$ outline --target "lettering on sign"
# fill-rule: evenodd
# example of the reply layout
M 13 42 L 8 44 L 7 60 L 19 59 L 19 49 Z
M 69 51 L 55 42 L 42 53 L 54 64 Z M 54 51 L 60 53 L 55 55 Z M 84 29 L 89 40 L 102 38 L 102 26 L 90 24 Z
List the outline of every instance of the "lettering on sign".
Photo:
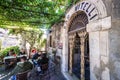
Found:
M 89 20 L 91 20 L 95 18 L 98 18 L 98 12 L 95 6 L 95 5 L 92 4 L 88 2 L 82 2 L 78 4 L 75 6 L 75 11 L 77 11 L 81 10 L 85 12 L 86 12 L 86 13 L 88 16 Z

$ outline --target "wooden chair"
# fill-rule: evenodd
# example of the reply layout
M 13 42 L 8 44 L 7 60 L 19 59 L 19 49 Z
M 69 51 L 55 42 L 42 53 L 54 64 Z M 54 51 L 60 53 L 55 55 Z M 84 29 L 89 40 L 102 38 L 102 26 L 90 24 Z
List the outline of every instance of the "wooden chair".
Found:
M 27 80 L 27 75 L 29 71 L 30 73 L 30 70 L 20 73 L 19 72 L 16 76 L 17 80 Z
M 41 70 L 43 71 L 43 75 L 40 76 L 40 80 L 50 80 L 50 74 L 48 69 L 49 69 L 48 63 L 43 64 L 41 66 Z
M 3 65 L 4 63 L 5 62 L 0 62 L 0 65 Z
M 44 64 L 42 64 L 41 67 L 42 70 L 44 71 L 48 70 L 48 63 Z

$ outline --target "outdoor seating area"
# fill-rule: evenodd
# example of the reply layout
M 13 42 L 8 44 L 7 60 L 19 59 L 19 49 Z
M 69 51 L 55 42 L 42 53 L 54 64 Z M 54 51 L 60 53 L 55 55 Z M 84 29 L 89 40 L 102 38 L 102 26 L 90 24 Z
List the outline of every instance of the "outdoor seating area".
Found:
M 56 76 L 55 72 L 56 74 L 55 70 L 56 72 L 55 68 L 56 70 L 56 64 L 54 64 L 50 59 L 49 64 L 46 64 L 42 65 L 41 69 L 44 71 L 43 74 L 39 74 L 41 75 L 37 74 L 36 68 L 34 68 L 31 70 L 29 76 L 28 74 L 28 79 L 31 80 L 36 80 L 34 79 L 39 80 L 51 80 L 51 79 L 55 74 Z
M 24 56 L 28 57 L 26 56 L 28 55 L 21 55 L 17 56 L 8 56 L 4 57 L 4 61 L 3 59 L 4 62 L 3 62 L 5 66 L 5 69 L 10 69 L 8 68 L 15 67 L 18 61 L 19 62 L 20 62 L 20 58 Z M 11 64 L 11 65 L 8 64 L 12 63 Z
M 15 79 L 12 80 L 56 80 L 56 77 L 61 76 L 63 76 L 60 78 L 64 78 L 61 80 L 66 80 L 62 74 L 60 76 L 59 73 L 61 73 L 61 71 L 56 69 L 60 69 L 60 65 L 58 68 L 58 63 L 57 63 L 50 58 L 49 59 L 49 54 L 48 56 L 48 60 L 47 58 L 42 59 L 44 60 L 41 59 L 47 55 L 47 53 L 44 52 L 46 51 L 39 51 L 38 54 L 40 54 L 35 60 L 36 61 L 40 59 L 39 64 L 42 64 L 39 66 L 40 68 L 40 73 L 37 72 L 39 72 L 38 68 L 38 65 L 34 64 L 33 60 L 34 62 L 34 57 L 30 58 L 27 58 L 27 55 L 10 56 L 7 56 L 3 58 L 3 63 L 1 63 L 0 70 L 0 72 L 4 72 L 2 73 L 0 73 L 0 80 L 4 80 L 8 79 L 7 80 L 11 78 L 9 77 L 11 76 L 7 77 L 9 74 L 7 73 L 11 73 L 18 64 L 19 63 L 21 62 L 21 58 L 26 57 L 28 62 L 30 62 L 33 66 L 34 67 L 30 70 L 25 71 L 17 73 Z M 12 65 L 10 66 L 7 64 L 5 63 L 11 63 L 12 61 Z M 36 55 L 35 53 L 33 56 Z M 62 79 L 57 79 L 60 80 Z M 58 72 L 58 75 L 57 74 Z

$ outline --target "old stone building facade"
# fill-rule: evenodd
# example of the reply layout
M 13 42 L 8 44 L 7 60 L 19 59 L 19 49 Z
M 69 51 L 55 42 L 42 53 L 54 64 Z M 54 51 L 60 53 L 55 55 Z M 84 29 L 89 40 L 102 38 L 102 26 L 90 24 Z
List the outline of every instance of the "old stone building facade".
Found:
M 72 80 L 72 78 L 74 78 L 73 80 L 77 79 L 86 80 L 120 80 L 120 33 L 120 0 L 83 0 L 72 6 L 66 14 L 65 19 L 64 25 L 61 27 L 62 31 L 60 35 L 61 35 L 61 40 L 60 40 L 63 45 L 62 49 L 60 50 L 62 51 L 61 56 L 61 68 L 64 75 L 68 80 Z M 76 78 L 73 77 L 75 76 Z
M 63 26 L 64 23 L 62 21 L 61 23 L 55 24 L 53 25 L 49 31 L 49 33 L 47 37 L 47 49 L 50 54 L 52 54 L 52 53 L 55 49 L 56 54 L 57 52 L 56 56 L 62 57 L 63 41 L 62 43 L 62 41 L 64 37 L 63 35 L 62 37 L 63 29 L 64 29 Z M 60 62 L 61 62 L 61 61 L 60 60 Z

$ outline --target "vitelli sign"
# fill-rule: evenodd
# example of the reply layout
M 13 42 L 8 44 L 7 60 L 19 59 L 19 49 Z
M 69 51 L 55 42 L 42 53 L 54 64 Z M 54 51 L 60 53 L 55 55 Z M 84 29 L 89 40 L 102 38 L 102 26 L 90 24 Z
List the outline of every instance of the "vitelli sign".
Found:
M 82 2 L 76 5 L 75 7 L 75 11 L 77 11 L 81 10 L 85 12 L 86 12 L 86 13 L 88 16 L 89 20 L 91 20 L 95 18 L 98 18 L 98 13 L 97 9 L 94 4 L 92 4 L 89 2 L 83 1 L 85 2 Z

